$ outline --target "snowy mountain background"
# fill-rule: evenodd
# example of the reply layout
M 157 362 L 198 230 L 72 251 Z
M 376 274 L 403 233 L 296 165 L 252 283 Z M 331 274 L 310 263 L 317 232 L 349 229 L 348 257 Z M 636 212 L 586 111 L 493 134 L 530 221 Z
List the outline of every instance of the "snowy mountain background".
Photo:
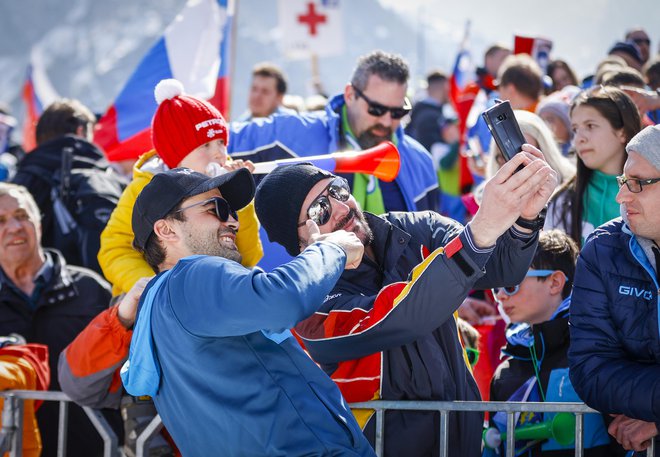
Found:
M 343 20 L 346 48 L 341 56 L 320 59 L 319 68 L 324 88 L 329 94 L 340 91 L 348 79 L 358 56 L 376 48 L 402 54 L 410 64 L 414 86 L 431 67 L 451 70 L 466 20 L 471 19 L 471 47 L 476 62 L 480 63 L 483 52 L 488 45 L 498 41 L 511 46 L 514 33 L 549 37 L 555 41 L 553 57 L 567 59 L 582 77 L 588 74 L 616 40 L 621 39 L 625 30 L 636 25 L 644 26 L 652 39 L 652 49 L 657 52 L 660 26 L 660 0 L 634 0 L 623 4 L 617 0 L 558 0 L 551 2 L 512 0 L 501 2 L 478 0 L 463 0 L 459 3 L 437 0 L 343 0 Z M 105 111 L 146 52 L 184 5 L 185 0 L 107 0 L 103 2 L 88 0 L 3 0 L 0 4 L 0 101 L 11 106 L 16 117 L 22 118 L 20 94 L 32 46 L 40 46 L 48 75 L 58 94 L 79 99 L 97 113 Z M 237 117 L 245 108 L 251 68 L 256 62 L 268 60 L 280 65 L 288 75 L 291 94 L 311 95 L 311 62 L 306 60 L 287 61 L 276 46 L 282 32 L 277 25 L 277 0 L 238 0 L 235 58 L 232 85 L 232 118 Z

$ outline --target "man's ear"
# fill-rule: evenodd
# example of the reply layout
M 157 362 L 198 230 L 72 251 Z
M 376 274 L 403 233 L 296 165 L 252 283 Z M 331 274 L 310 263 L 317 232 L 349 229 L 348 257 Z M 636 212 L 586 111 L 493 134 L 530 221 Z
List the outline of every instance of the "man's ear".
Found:
M 565 285 L 567 281 L 566 277 L 564 273 L 558 270 L 553 273 L 550 277 L 551 284 L 551 288 L 550 290 L 552 294 L 562 294 Z
M 153 228 L 155 236 L 162 240 L 166 242 L 174 242 L 179 240 L 179 236 L 173 225 L 172 221 L 169 221 L 164 219 L 160 219 L 154 223 L 154 227 Z
M 349 83 L 345 85 L 344 94 L 344 100 L 347 105 L 351 104 L 355 101 L 356 97 L 355 92 L 353 86 Z

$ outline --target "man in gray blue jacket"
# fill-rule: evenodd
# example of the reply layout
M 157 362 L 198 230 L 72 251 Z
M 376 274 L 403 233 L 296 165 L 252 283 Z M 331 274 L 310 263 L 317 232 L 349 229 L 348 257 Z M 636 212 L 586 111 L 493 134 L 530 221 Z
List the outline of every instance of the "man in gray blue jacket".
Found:
M 243 169 L 212 178 L 181 167 L 155 176 L 137 198 L 133 213 L 134 244 L 158 274 L 149 284 L 142 295 L 128 360 L 122 371 L 123 384 L 131 395 L 151 395 L 164 423 L 184 456 L 306 455 L 373 456 L 373 452 L 333 382 L 304 353 L 288 329 L 315 311 L 345 268 L 356 268 L 364 251 L 356 235 L 344 231 L 327 236 L 308 223 L 314 243 L 294 260 L 269 273 L 243 268 L 234 240 L 238 225 L 235 211 L 247 205 L 254 196 L 254 182 L 249 172 Z
M 480 400 L 477 386 L 467 366 L 453 314 L 471 289 L 519 284 L 524 278 L 535 251 L 538 231 L 544 218 L 538 216 L 556 186 L 556 175 L 535 148 L 525 144 L 524 151 L 505 164 L 485 187 L 482 205 L 472 221 L 464 228 L 457 222 L 433 212 L 391 212 L 378 216 L 362 211 L 350 192 L 345 180 L 305 164 L 278 168 L 260 182 L 255 201 L 255 209 L 271 240 L 280 242 L 291 256 L 304 251 L 314 239 L 307 226 L 312 219 L 322 234 L 345 230 L 355 233 L 366 247 L 362 263 L 354 271 L 345 271 L 320 308 L 295 328 L 313 359 L 331 376 L 349 402 L 374 400 Z M 449 443 L 440 443 L 439 430 L 440 415 L 436 412 L 389 411 L 384 415 L 385 456 L 438 456 L 440 444 L 448 446 L 450 457 L 476 456 L 480 454 L 483 415 L 477 412 L 449 414 Z M 354 413 L 368 438 L 374 440 L 376 420 L 372 410 L 358 410 Z M 514 173 L 519 165 L 525 165 L 521 171 Z
M 232 158 L 264 162 L 278 159 L 326 154 L 342 150 L 363 150 L 387 141 L 394 142 L 401 156 L 401 164 L 398 176 L 391 182 L 385 182 L 369 175 L 356 173 L 345 175 L 354 197 L 365 211 L 379 214 L 389 211 L 419 211 L 426 210 L 441 211 L 437 177 L 430 153 L 414 139 L 404 133 L 400 120 L 412 110 L 406 95 L 409 69 L 402 57 L 380 51 L 374 51 L 359 58 L 350 80 L 343 92 L 331 98 L 323 111 L 299 114 L 280 114 L 246 123 L 232 123 L 228 152 Z M 263 235 L 264 257 L 259 265 L 267 269 L 291 258 L 278 246 L 267 242 Z
M 569 359 L 571 381 L 580 397 L 590 406 L 604 413 L 616 416 L 608 430 L 625 449 L 641 451 L 647 448 L 660 429 L 660 341 L 658 325 L 660 308 L 659 294 L 660 235 L 660 126 L 647 127 L 630 140 L 626 148 L 628 154 L 623 175 L 617 178 L 620 186 L 616 199 L 621 206 L 622 219 L 616 219 L 601 226 L 590 236 L 578 259 L 570 313 L 570 338 Z

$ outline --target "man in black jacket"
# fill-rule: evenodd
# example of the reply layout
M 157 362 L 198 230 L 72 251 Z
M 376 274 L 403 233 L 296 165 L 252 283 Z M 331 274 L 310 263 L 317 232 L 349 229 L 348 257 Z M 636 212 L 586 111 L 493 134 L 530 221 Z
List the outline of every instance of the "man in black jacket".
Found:
M 97 258 L 100 242 L 100 235 L 125 186 L 124 180 L 114 173 L 101 150 L 92 141 L 95 118 L 89 109 L 76 100 L 62 99 L 51 104 L 40 117 L 36 127 L 36 148 L 24 157 L 18 164 L 16 174 L 11 181 L 27 188 L 34 198 L 42 215 L 43 246 L 58 249 L 69 263 L 89 268 L 101 274 Z M 62 209 L 67 207 L 68 216 L 62 216 Z M 69 182 L 65 189 L 61 182 Z M 71 224 L 75 220 L 75 229 Z M 57 205 L 56 198 L 61 204 Z
M 27 342 L 48 345 L 51 376 L 50 390 L 60 390 L 56 374 L 58 355 L 96 315 L 108 307 L 111 294 L 109 284 L 98 275 L 87 269 L 68 265 L 58 251 L 44 249 L 41 245 L 41 227 L 38 207 L 25 187 L 0 182 L 0 335 L 15 333 L 22 335 Z M 69 412 L 68 456 L 88 456 L 99 455 L 103 452 L 101 439 L 82 410 L 71 404 Z M 58 405 L 54 402 L 45 402 L 36 414 L 43 439 L 43 456 L 56 456 L 57 448 Z M 114 412 L 114 425 L 121 425 L 118 413 Z
M 354 232 L 365 246 L 365 254 L 359 268 L 344 273 L 317 312 L 295 328 L 313 359 L 334 379 L 348 402 L 375 400 L 480 400 L 477 386 L 467 366 L 453 314 L 471 289 L 517 284 L 522 280 L 532 259 L 543 217 L 539 215 L 556 185 L 556 175 L 535 148 L 525 144 L 524 152 L 517 155 L 486 184 L 481 209 L 466 227 L 433 212 L 395 212 L 377 216 L 361 211 L 343 179 L 306 164 L 279 168 L 264 178 L 257 191 L 255 202 L 256 211 L 270 239 L 283 245 L 292 256 L 298 254 L 315 232 L 326 233 L 341 229 Z M 439 414 L 434 412 L 414 412 L 392 411 L 385 414 L 385 455 L 437 456 L 439 452 Z M 451 413 L 448 446 L 450 457 L 480 455 L 483 416 L 479 413 Z M 372 411 L 353 411 L 367 437 L 374 443 L 375 417 Z M 526 165 L 521 171 L 513 173 L 519 165 Z

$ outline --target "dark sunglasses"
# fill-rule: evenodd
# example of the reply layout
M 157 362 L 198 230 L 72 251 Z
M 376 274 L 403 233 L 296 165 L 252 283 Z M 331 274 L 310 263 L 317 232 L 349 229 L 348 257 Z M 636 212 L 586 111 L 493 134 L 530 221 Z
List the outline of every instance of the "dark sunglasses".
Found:
M 329 220 L 332 213 L 332 208 L 328 196 L 330 196 L 336 200 L 342 202 L 346 202 L 349 198 L 351 194 L 349 185 L 346 179 L 339 177 L 335 177 L 321 193 L 314 200 L 307 210 L 308 219 L 312 220 L 319 226 L 326 224 Z M 298 227 L 305 225 L 306 221 L 298 223 Z M 328 195 L 323 195 L 327 192 Z
M 218 219 L 223 222 L 227 222 L 230 215 L 234 220 L 238 221 L 238 217 L 236 211 L 234 211 L 226 200 L 220 197 L 214 197 L 177 210 L 175 213 L 182 212 L 193 207 L 206 205 L 210 203 L 214 204 L 213 208 Z
M 493 288 L 492 291 L 495 296 L 501 290 L 508 296 L 512 296 L 518 293 L 521 285 L 515 285 L 517 286 L 512 286 L 500 288 Z M 525 276 L 528 277 L 547 277 L 553 274 L 556 270 L 529 270 Z M 569 279 L 564 275 L 567 281 Z
M 635 38 L 632 40 L 635 44 L 639 45 L 644 44 L 648 46 L 650 46 L 650 39 L 646 38 Z
M 660 182 L 660 178 L 644 179 L 633 178 L 629 178 L 624 175 L 621 175 L 616 178 L 619 187 L 621 187 L 625 184 L 628 189 L 631 193 L 638 193 L 642 192 L 644 186 L 650 185 L 655 183 Z
M 412 109 L 410 102 L 406 96 L 403 107 L 390 107 L 383 105 L 368 98 L 361 90 L 354 86 L 353 88 L 358 97 L 363 98 L 368 105 L 367 112 L 371 115 L 377 117 L 381 117 L 389 111 L 391 115 L 392 119 L 400 119 L 407 115 Z

